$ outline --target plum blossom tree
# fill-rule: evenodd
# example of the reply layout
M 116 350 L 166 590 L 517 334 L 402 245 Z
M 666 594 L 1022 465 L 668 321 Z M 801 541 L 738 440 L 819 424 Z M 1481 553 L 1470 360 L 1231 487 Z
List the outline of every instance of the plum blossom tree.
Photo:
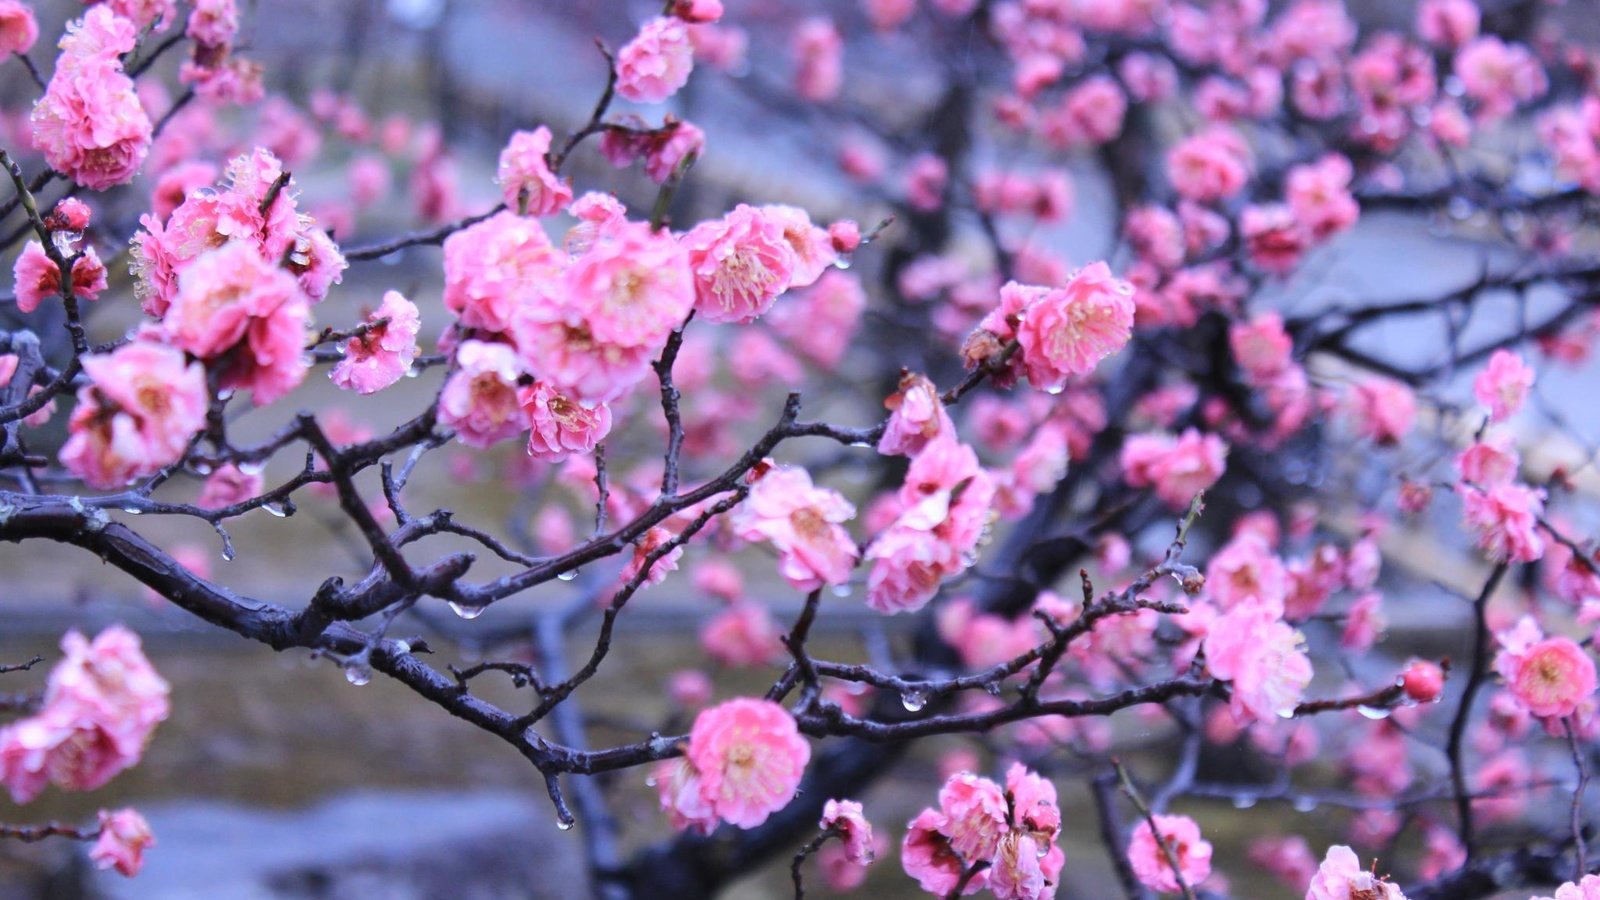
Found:
M 334 84 L 295 104 L 270 67 L 239 54 L 247 12 L 230 0 L 104 0 L 76 8 L 47 61 L 31 4 L 0 0 L 0 50 L 36 90 L 1 126 L 0 246 L 15 258 L 0 351 L 0 541 L 93 555 L 176 611 L 275 649 L 331 660 L 354 686 L 382 675 L 526 758 L 585 858 L 594 896 L 704 897 L 781 856 L 798 897 L 818 873 L 839 893 L 871 877 L 945 897 L 1048 898 L 1111 871 L 1087 896 L 1247 897 L 1271 888 L 1315 900 L 1600 895 L 1593 838 L 1600 560 L 1594 424 L 1544 386 L 1589 362 L 1600 333 L 1600 264 L 1592 247 L 1600 177 L 1600 54 L 1542 0 L 1425 0 L 1368 20 L 1335 0 L 853 0 L 804 6 L 671 0 L 636 22 L 622 4 L 593 4 L 602 79 L 591 112 L 571 127 L 524 120 L 486 149 Z M 169 710 L 168 687 L 126 627 L 68 634 L 42 693 L 4 699 L 0 780 L 20 805 L 48 790 L 95 791 L 138 762 Z M 699 634 L 705 660 L 662 684 L 662 725 L 599 730 L 581 712 L 627 644 L 629 609 L 679 583 L 714 601 Z M 299 507 L 330 508 L 358 540 L 358 566 L 264 593 L 171 540 L 155 520 L 198 523 L 232 561 L 239 521 L 269 510 L 287 540 L 318 541 Z M 734 126 L 705 101 L 756 101 L 787 129 L 818 191 L 719 191 L 717 155 Z M 91 841 L 95 863 L 134 876 L 156 838 L 138 811 L 120 808 L 90 824 L 0 825 L 0 837 Z M 1398 250 L 1358 240 L 1407 223 L 1473 249 L 1481 261 L 1429 283 Z M 873 785 L 910 770 L 913 746 L 941 753 L 920 812 L 880 807 Z M 468 503 L 437 507 L 432 482 L 488 488 L 517 502 L 502 524 Z M 380 431 L 313 404 L 323 375 L 355 408 L 401 417 Z M 648 772 L 658 820 L 624 827 L 613 809 L 638 799 L 623 770 Z M 1327 273 L 1349 256 L 1401 288 L 1340 284 Z M 1269 812 L 1334 810 L 1299 836 Z M 455 649 L 467 633 L 510 652 L 468 662 Z M 433 281 L 401 285 L 378 262 L 420 264 Z M 822 643 L 823 627 L 848 619 L 865 639 Z M 517 701 L 492 702 L 479 680 L 505 676 Z M 471 621 L 517 604 L 528 617 Z

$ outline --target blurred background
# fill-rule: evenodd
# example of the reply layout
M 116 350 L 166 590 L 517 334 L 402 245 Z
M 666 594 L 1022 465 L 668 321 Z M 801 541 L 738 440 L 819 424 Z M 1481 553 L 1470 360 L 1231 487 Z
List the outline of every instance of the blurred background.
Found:
M 133 804 L 147 815 L 159 840 L 138 880 L 92 872 L 77 845 L 0 843 L 0 897 L 570 897 L 584 894 L 579 836 L 558 831 L 538 774 L 508 747 L 381 678 L 354 687 L 335 664 L 298 651 L 280 654 L 203 625 L 71 549 L 0 546 L 0 663 L 54 655 L 60 632 L 126 622 L 144 637 L 149 657 L 173 686 L 173 717 L 158 729 L 143 764 L 92 795 L 49 794 L 23 809 L 0 798 L 0 821 L 80 820 L 98 808 Z M 268 105 L 233 117 L 311 121 L 315 91 L 327 88 L 352 98 L 376 128 L 389 119 L 438 127 L 458 191 L 455 215 L 482 212 L 498 201 L 493 161 L 509 132 L 543 123 L 562 136 L 586 120 L 607 71 L 593 39 L 619 47 L 660 5 L 613 0 L 263 0 L 245 3 L 244 52 L 264 66 Z M 848 217 L 869 225 L 892 210 L 891 198 L 855 186 L 835 166 L 840 140 L 876 131 L 851 115 L 877 116 L 894 136 L 918 128 L 940 101 L 947 53 L 968 53 L 973 68 L 1003 65 L 978 37 L 928 44 L 914 31 L 872 36 L 854 3 L 803 3 L 808 10 L 836 12 L 846 36 L 847 106 L 828 116 L 786 100 L 789 29 L 801 0 L 726 0 L 728 20 L 750 30 L 749 62 L 730 74 L 702 67 L 671 109 L 707 132 L 707 150 L 674 202 L 673 221 L 689 224 L 741 201 L 796 203 L 821 222 Z M 1367 215 L 1268 301 L 1290 316 L 1357 299 L 1365 303 L 1442 293 L 1468 282 L 1496 255 L 1471 208 L 1449 215 L 1395 212 Z M 211 530 L 191 522 L 140 522 L 143 533 L 248 595 L 297 607 L 327 575 L 360 576 L 367 560 L 330 498 L 308 492 L 291 519 L 255 512 L 230 527 L 238 556 L 226 561 Z M 582 695 L 592 742 L 616 741 L 672 726 L 664 685 L 673 671 L 705 664 L 697 635 L 715 607 L 678 576 L 644 594 L 625 614 L 617 653 Z M 1386 535 L 1391 655 L 1459 653 L 1468 608 L 1451 594 L 1481 584 L 1483 567 L 1463 549 L 1428 537 L 1455 529 L 1423 525 Z M 870 299 L 857 352 L 835 371 L 807 373 L 808 416 L 856 426 L 876 419 L 884 381 L 901 365 L 950 373 L 949 348 L 902 328 L 877 278 L 897 239 L 893 227 L 858 265 Z M 505 444 L 486 456 L 453 448 L 425 458 L 407 496 L 415 510 L 447 505 L 479 525 L 529 530 L 548 503 L 585 528 L 580 496 L 550 488 L 546 473 L 519 472 L 520 447 Z M 436 608 L 396 624 L 395 633 L 426 633 L 439 665 L 524 653 L 535 616 L 595 589 L 615 572 L 599 567 L 569 584 L 550 584 L 465 623 Z M 349 247 L 421 227 L 406 188 L 415 173 L 395 165 L 390 197 L 357 215 L 339 207 L 354 147 L 331 134 L 294 169 L 303 207 L 320 213 Z M 353 266 L 317 314 L 318 324 L 349 325 L 391 287 L 420 305 L 429 342 L 445 324 L 438 249 L 423 247 Z M 1312 805 L 1276 803 L 1235 811 L 1208 804 L 1202 820 L 1239 898 L 1288 896 L 1241 857 L 1239 834 L 1293 829 L 1319 847 L 1343 834 Z M 352 433 L 380 433 L 415 414 L 437 387 L 437 370 L 362 402 L 334 390 L 318 369 L 289 401 L 240 421 L 238 434 L 264 436 L 301 408 L 343 414 Z M 1534 404 L 1563 412 L 1521 441 L 1552 460 L 1577 459 L 1579 482 L 1595 490 L 1584 464 L 1600 430 L 1595 367 L 1542 370 Z M 1115 247 L 1114 184 L 1098 158 L 1068 158 L 1077 197 L 1073 216 L 1041 241 L 1076 264 L 1105 256 Z M 860 800 L 891 844 L 938 786 L 937 757 L 957 740 L 920 742 L 903 765 Z M 827 658 L 857 661 L 906 639 L 915 622 L 876 616 L 850 596 L 826 598 L 817 643 Z M 132 233 L 138 202 L 98 206 L 100 250 L 114 281 L 89 320 L 96 339 L 118 336 L 140 318 L 114 238 Z M 1068 875 L 1061 897 L 1103 898 L 1114 884 L 1083 795 L 1063 781 Z M 1322 459 L 1300 477 L 1347 504 L 1322 511 L 1326 522 L 1354 535 L 1361 508 L 1389 483 L 1364 458 Z M 644 846 L 668 833 L 643 769 L 606 779 L 626 847 Z M 577 189 L 612 190 L 635 211 L 648 210 L 655 188 L 636 172 L 614 171 L 589 145 L 566 168 Z M 1409 321 L 1365 333 L 1366 350 L 1401 365 L 1429 363 L 1442 344 L 1438 323 Z M 738 558 L 752 595 L 789 620 L 802 599 L 772 576 L 770 559 L 748 552 Z M 14 62 L 0 64 L 1 141 L 17 133 L 35 90 Z M 648 458 L 660 414 L 645 406 L 620 417 L 611 456 Z M 860 896 L 921 897 L 890 850 L 872 870 Z M 786 857 L 728 889 L 736 899 L 789 896 Z M 1540 317 L 1566 298 L 1535 292 L 1465 326 L 1493 331 L 1515 315 Z M 49 40 L 82 5 L 72 0 L 39 0 L 42 41 L 31 56 L 48 72 Z M 1410 0 L 1351 2 L 1365 30 L 1410 22 Z M 830 484 L 860 500 L 871 493 L 875 471 L 829 457 Z M 1147 740 L 1136 716 L 1114 728 L 1130 756 L 1162 760 L 1172 747 Z M 732 415 L 757 424 L 774 418 L 784 390 L 777 386 L 736 406 Z M 718 673 L 718 697 L 765 688 L 773 670 Z M 528 704 L 509 684 L 474 683 L 508 709 Z M 43 669 L 4 677 L 6 692 L 38 690 Z M 1559 20 L 1577 34 L 1596 25 L 1577 2 Z M 1215 778 L 1251 775 L 1226 759 L 1207 761 Z M 269 483 L 298 469 L 300 460 L 280 459 L 268 471 Z M 587 652 L 593 619 L 577 627 L 570 647 Z M 45 309 L 30 321 L 44 335 L 60 331 Z M 796 461 L 818 464 L 814 447 L 784 450 Z M 1005 147 L 976 146 L 976 160 L 999 160 Z M 478 576 L 504 571 L 480 559 Z M 1467 374 L 1450 389 L 1465 398 Z M 814 875 L 809 893 L 829 896 Z

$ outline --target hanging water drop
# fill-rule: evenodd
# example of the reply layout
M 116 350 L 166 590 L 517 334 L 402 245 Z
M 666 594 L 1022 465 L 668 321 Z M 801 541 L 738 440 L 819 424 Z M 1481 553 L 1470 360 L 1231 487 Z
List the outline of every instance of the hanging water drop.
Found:
M 1387 718 L 1390 714 L 1390 709 L 1386 707 L 1376 707 L 1363 705 L 1357 707 L 1357 711 L 1364 717 L 1371 720 L 1382 720 Z
M 565 582 L 570 582 L 577 578 L 578 574 L 578 570 L 574 569 L 561 572 L 557 576 L 558 579 Z
M 136 507 L 129 506 L 122 508 L 124 512 L 130 515 L 138 515 L 142 514 L 143 510 Z
M 834 267 L 840 270 L 849 270 L 854 262 L 850 254 L 839 254 L 835 259 L 833 263 Z
M 1064 391 L 1064 385 L 1056 385 L 1044 389 L 1046 393 L 1053 396 L 1062 394 Z
M 845 598 L 851 596 L 852 588 L 849 582 L 838 584 L 831 586 L 831 592 L 835 597 Z
M 902 703 L 905 709 L 910 712 L 917 712 L 923 709 L 926 704 L 927 699 L 925 694 L 918 690 L 909 690 L 901 694 Z
M 1232 804 L 1236 809 L 1245 810 L 1252 808 L 1256 805 L 1257 799 L 1252 795 L 1242 794 L 1235 796 L 1232 800 Z
M 344 667 L 344 674 L 347 681 L 351 684 L 357 686 L 364 686 L 370 682 L 372 674 L 371 670 L 366 664 L 354 663 Z
M 235 559 L 236 555 L 235 551 L 231 544 L 225 544 L 221 551 L 222 560 L 229 562 L 233 561 Z
M 486 607 L 482 605 L 475 605 L 461 604 L 454 601 L 449 601 L 448 604 L 451 610 L 459 617 L 465 620 L 470 620 L 475 619 L 481 615 Z
M 571 830 L 576 824 L 575 820 L 570 818 L 558 819 L 557 828 L 561 831 L 565 832 Z
M 1292 804 L 1294 811 L 1302 813 L 1309 813 L 1314 811 L 1318 808 L 1318 803 L 1314 798 L 1307 796 L 1300 796 L 1295 798 Z
M 286 509 L 280 504 L 276 504 L 268 503 L 261 507 L 274 516 L 281 518 L 287 517 L 288 513 Z

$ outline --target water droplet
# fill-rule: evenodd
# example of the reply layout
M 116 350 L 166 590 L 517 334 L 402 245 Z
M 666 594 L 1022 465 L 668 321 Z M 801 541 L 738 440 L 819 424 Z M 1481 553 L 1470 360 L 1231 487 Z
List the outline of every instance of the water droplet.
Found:
M 273 504 L 269 503 L 262 506 L 263 509 L 275 516 L 281 518 L 287 517 L 288 513 L 286 509 L 281 504 Z
M 833 262 L 834 267 L 840 270 L 849 270 L 853 263 L 851 256 L 846 254 L 839 254 Z
M 1055 385 L 1044 389 L 1046 393 L 1053 396 L 1062 394 L 1064 390 L 1064 385 Z
M 232 562 L 236 556 L 234 548 L 230 545 L 224 545 L 221 551 L 221 555 L 224 561 Z
M 852 591 L 852 587 L 848 581 L 844 583 L 831 586 L 831 592 L 834 596 L 842 598 L 849 597 Z
M 402 654 L 409 654 L 411 651 L 411 646 L 408 641 L 404 640 L 394 640 L 395 652 Z
M 574 569 L 572 570 L 564 571 L 558 574 L 557 578 L 562 581 L 569 582 L 577 578 L 578 574 L 578 570 Z
M 414 366 L 405 371 L 405 377 L 410 378 L 415 378 L 420 377 L 422 370 L 420 367 Z
M 347 681 L 351 684 L 357 686 L 365 686 L 371 681 L 372 673 L 370 668 L 363 664 L 352 664 L 344 667 L 344 674 Z
M 1036 857 L 1042 859 L 1049 855 L 1052 845 L 1049 841 L 1036 841 Z
M 645 780 L 645 785 L 650 788 L 655 788 L 658 784 L 657 780 L 653 775 Z
M 1002 686 L 1000 682 L 996 681 L 986 682 L 984 686 L 985 691 L 992 696 L 1000 696 L 1002 692 Z
M 926 704 L 927 698 L 923 692 L 916 690 L 909 690 L 901 694 L 902 704 L 907 711 L 912 712 L 917 712 L 923 709 Z
M 448 604 L 450 608 L 456 615 L 465 620 L 470 620 L 475 619 L 481 615 L 486 607 L 482 605 L 472 605 L 460 604 L 451 600 Z
M 565 819 L 558 819 L 557 823 L 557 828 L 563 832 L 571 830 L 576 824 L 575 820 L 569 818 Z
M 1318 803 L 1314 798 L 1307 796 L 1299 796 L 1294 799 L 1292 805 L 1295 811 L 1302 813 L 1309 813 L 1314 811 L 1318 808 Z
M 1232 800 L 1232 804 L 1236 809 L 1245 810 L 1252 808 L 1256 805 L 1257 799 L 1255 796 L 1246 794 L 1236 795 Z
M 139 509 L 140 508 L 130 506 L 123 509 L 124 512 L 130 515 L 138 515 L 142 514 L 143 510 Z
M 849 446 L 857 448 L 871 448 L 875 445 L 866 441 L 852 441 Z
M 1364 717 L 1371 720 L 1382 720 L 1388 718 L 1391 712 L 1389 708 L 1383 707 L 1375 707 L 1362 705 L 1357 707 L 1358 712 Z
M 1470 217 L 1475 209 L 1472 202 L 1463 197 L 1458 196 L 1450 199 L 1447 205 L 1447 212 L 1449 216 L 1457 221 L 1462 221 Z
M 1288 708 L 1277 711 L 1278 717 L 1284 719 L 1293 719 L 1295 716 L 1295 710 L 1292 706 Z

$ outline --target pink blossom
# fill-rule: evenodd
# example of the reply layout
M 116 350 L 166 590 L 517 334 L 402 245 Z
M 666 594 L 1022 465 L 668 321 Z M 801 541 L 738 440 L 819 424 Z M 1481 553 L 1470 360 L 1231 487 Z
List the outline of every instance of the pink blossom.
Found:
M 950 437 L 930 442 L 911 464 L 897 498 L 901 511 L 891 526 L 872 542 L 865 557 L 874 563 L 868 579 L 867 604 L 880 612 L 894 613 L 918 610 L 934 596 L 942 579 L 963 571 L 971 564 L 987 530 L 995 489 L 993 478 L 979 466 L 974 451 Z
M 699 777 L 701 795 L 716 817 L 742 828 L 752 828 L 764 822 L 770 814 L 784 808 L 793 797 L 810 757 L 810 748 L 789 712 L 775 702 L 739 697 L 700 712 L 691 728 L 686 758 Z
M 253 248 L 242 242 L 233 242 L 199 257 L 179 273 L 178 290 L 164 318 L 164 332 L 174 345 L 222 368 L 221 387 L 252 390 L 256 406 L 269 404 L 298 386 L 309 366 L 303 350 L 310 318 L 308 300 L 295 280 L 282 269 L 266 264 Z
M 205 373 L 198 363 L 190 362 L 176 349 L 148 342 L 134 342 L 103 356 L 83 356 L 83 368 L 91 383 L 78 391 L 78 403 L 69 422 L 69 437 L 61 451 L 62 465 L 90 486 L 103 489 L 117 488 L 137 477 L 152 474 L 182 457 L 191 437 L 204 426 L 207 401 Z
M 1520 468 L 1520 456 L 1512 445 L 1508 434 L 1488 435 L 1483 439 L 1475 442 L 1457 456 L 1456 461 L 1462 480 L 1481 487 L 1511 482 L 1515 480 Z
M 117 774 L 137 763 L 154 728 L 168 716 L 168 686 L 143 655 L 138 637 L 121 626 L 111 626 L 90 642 L 75 630 L 62 637 L 63 659 L 52 670 L 41 713 L 14 722 L 0 732 L 0 779 L 18 803 L 30 802 L 49 782 L 68 790 L 91 790 L 103 786 Z
M 637 35 L 618 52 L 616 66 L 617 81 L 615 90 L 624 98 L 641 103 L 659 103 L 670 97 L 686 84 L 693 67 L 693 50 L 685 23 L 678 18 L 658 17 L 646 23 Z
M 156 844 L 155 838 L 145 818 L 135 809 L 125 808 L 113 812 L 102 810 L 98 813 L 100 833 L 90 851 L 90 857 L 100 869 L 114 868 L 123 875 L 129 877 L 136 876 L 142 868 L 145 849 Z
M 549 157 L 552 136 L 548 127 L 542 125 L 532 131 L 516 131 L 500 154 L 497 171 L 497 180 L 501 186 L 503 200 L 508 208 L 534 216 L 546 216 L 564 209 L 573 199 L 572 187 L 550 170 Z
M 8 56 L 14 53 L 25 54 L 33 47 L 38 37 L 38 27 L 31 8 L 20 0 L 0 0 L 0 56 Z
M 1490 409 L 1490 421 L 1499 422 L 1514 416 L 1522 407 L 1534 381 L 1534 372 L 1516 353 L 1502 349 L 1494 352 L 1490 357 L 1486 367 L 1474 380 L 1474 394 L 1477 400 Z
M 1358 897 L 1374 900 L 1405 900 L 1404 895 L 1396 885 L 1373 874 L 1362 866 L 1353 851 L 1348 846 L 1336 845 L 1330 848 L 1310 883 L 1304 900 L 1351 900 Z
M 671 9 L 672 15 L 691 23 L 714 23 L 722 17 L 724 10 L 721 0 L 674 0 Z
M 420 325 L 417 307 L 398 292 L 391 290 L 385 292 L 380 307 L 369 314 L 364 323 L 365 332 L 346 341 L 344 348 L 344 357 L 330 370 L 330 377 L 339 387 L 368 395 L 393 384 L 409 371 L 419 351 L 416 338 Z
M 661 583 L 672 572 L 678 570 L 678 562 L 683 554 L 682 542 L 673 543 L 677 535 L 663 527 L 654 525 L 635 541 L 632 555 L 620 574 L 619 581 L 624 584 L 631 583 L 638 578 L 640 587 L 651 586 Z
M 1042 129 L 1046 137 L 1059 146 L 1068 147 L 1097 146 L 1113 140 L 1121 133 L 1127 108 L 1127 98 L 1115 80 L 1107 76 L 1101 75 L 1087 78 L 1066 93 L 1058 110 L 1054 111 L 1042 122 Z
M 467 340 L 456 348 L 456 368 L 446 381 L 439 398 L 439 419 L 441 424 L 455 430 L 458 439 L 469 446 L 481 448 L 517 436 L 529 423 L 521 408 L 517 387 L 519 372 L 515 352 L 506 344 Z
M 1167 158 L 1168 176 L 1177 192 L 1185 198 L 1199 202 L 1211 202 L 1230 198 L 1242 190 L 1250 175 L 1248 149 L 1237 132 L 1221 127 L 1214 127 L 1183 140 L 1170 151 Z
M 1125 56 L 1119 66 L 1119 74 L 1133 100 L 1145 103 L 1157 103 L 1172 95 L 1176 91 L 1178 80 L 1176 69 L 1170 60 L 1149 53 L 1137 52 Z
M 1229 612 L 1213 624 L 1204 643 L 1207 666 L 1215 677 L 1232 682 L 1231 708 L 1236 719 L 1270 721 L 1277 717 L 1293 713 L 1312 677 L 1312 666 L 1303 649 L 1304 636 L 1277 618 L 1273 610 L 1258 604 L 1245 604 Z
M 1440 665 L 1424 660 L 1413 660 L 1401 675 L 1401 684 L 1408 698 L 1419 703 L 1433 702 L 1442 694 L 1445 674 Z
M 698 157 L 704 150 L 705 134 L 698 126 L 686 121 L 675 121 L 666 132 L 658 132 L 659 136 L 645 144 L 645 172 L 656 184 L 664 184 L 677 172 L 685 159 L 692 156 Z
M 1342 155 L 1328 154 L 1316 162 L 1292 167 L 1286 179 L 1285 197 L 1296 217 L 1309 229 L 1313 240 L 1322 241 L 1349 228 L 1359 216 L 1359 207 L 1349 189 L 1353 174 L 1350 162 Z
M 1181 886 L 1160 843 L 1165 843 L 1177 861 L 1178 871 L 1184 883 L 1193 889 L 1210 876 L 1212 849 L 1211 844 L 1202 839 L 1199 827 L 1191 817 L 1178 815 L 1155 815 L 1154 819 L 1161 836 L 1159 843 L 1149 821 L 1140 822 L 1134 829 L 1127 852 L 1130 865 L 1141 883 L 1151 890 L 1166 893 L 1177 893 Z
M 796 60 L 794 83 L 796 94 L 803 99 L 815 103 L 828 102 L 838 97 L 843 83 L 843 39 L 832 19 L 818 16 L 803 20 L 796 29 L 793 41 L 793 50 Z
M 721 219 L 701 223 L 683 237 L 695 281 L 695 309 L 705 318 L 714 322 L 749 323 L 760 317 L 790 285 L 797 263 L 795 252 L 785 235 L 784 224 L 765 210 L 741 204 Z
M 1124 235 L 1138 257 L 1164 270 L 1174 270 L 1183 263 L 1186 251 L 1182 226 L 1177 216 L 1168 208 L 1157 206 L 1140 206 L 1129 211 L 1124 222 Z
M 259 496 L 264 491 L 265 479 L 259 468 L 243 469 L 231 462 L 216 469 L 206 480 L 196 501 L 196 505 L 209 509 L 222 509 Z
M 891 32 L 903 25 L 915 13 L 917 0 L 860 0 L 863 8 L 874 29 L 881 33 Z
M 1311 236 L 1293 210 L 1283 204 L 1252 205 L 1245 206 L 1240 218 L 1239 228 L 1241 237 L 1251 261 L 1257 268 L 1274 275 L 1287 275 L 1297 267 L 1311 242 Z
M 1479 548 L 1492 561 L 1530 562 L 1541 558 L 1546 544 L 1537 529 L 1537 518 L 1543 511 L 1543 500 L 1540 493 L 1528 487 L 1513 483 L 1503 483 L 1482 488 L 1462 485 L 1456 489 L 1463 502 L 1463 521 Z
M 1341 649 L 1356 653 L 1366 652 L 1385 629 L 1387 625 L 1381 611 L 1382 594 L 1369 590 L 1358 597 L 1347 612 L 1345 626 L 1340 638 Z
M 1276 836 L 1262 836 L 1253 840 L 1248 851 L 1248 858 L 1254 864 L 1260 866 L 1285 885 L 1297 890 L 1303 889 L 1316 873 L 1318 865 L 1305 839 L 1298 835 Z
M 467 327 L 499 333 L 509 330 L 513 311 L 528 302 L 529 294 L 537 286 L 555 279 L 561 270 L 563 259 L 538 223 L 507 210 L 451 235 L 444 243 L 444 304 Z
M 1001 835 L 1008 830 L 1009 805 L 1000 787 L 990 780 L 968 772 L 963 772 L 951 777 L 939 791 L 939 805 L 947 820 L 943 830 L 950 840 L 951 848 L 965 858 L 975 860 L 995 858 Z
M 871 824 L 865 817 L 862 804 L 858 801 L 830 799 L 824 805 L 822 817 L 819 823 L 819 829 L 837 833 L 843 841 L 847 858 L 853 863 L 862 866 L 871 864 L 875 859 L 874 838 Z
M 601 230 L 590 247 L 573 261 L 566 271 L 567 316 L 581 319 L 598 342 L 654 351 L 662 347 L 670 333 L 683 322 L 695 300 L 689 265 L 694 258 L 666 234 L 654 232 L 644 223 L 618 221 Z M 540 370 L 536 356 L 527 358 L 532 369 Z M 549 377 L 561 380 L 553 371 Z
M 961 857 L 952 847 L 950 839 L 942 831 L 948 824 L 947 816 L 934 809 L 924 809 L 910 823 L 901 847 L 901 860 L 904 871 L 917 881 L 922 890 L 940 897 L 949 895 L 959 883 L 965 867 Z M 988 871 L 983 871 L 968 881 L 965 893 L 976 893 L 986 885 L 989 875 Z
M 658 763 L 651 776 L 657 787 L 661 807 L 667 814 L 673 828 L 680 831 L 690 830 L 700 834 L 710 834 L 716 827 L 719 820 L 710 800 L 704 794 L 702 781 L 696 768 L 686 759 L 669 760 Z
M 1234 356 L 1240 367 L 1253 382 L 1260 383 L 1267 382 L 1287 369 L 1291 364 L 1293 341 L 1284 328 L 1281 316 L 1275 310 L 1257 316 L 1248 322 L 1234 322 L 1229 329 L 1229 342 Z
M 948 166 L 945 161 L 929 153 L 921 153 L 912 159 L 906 175 L 906 190 L 907 200 L 913 208 L 923 212 L 931 212 L 942 208 L 949 180 Z
M 1186 507 L 1198 493 L 1208 488 L 1220 478 L 1225 468 L 1227 446 L 1220 437 L 1190 428 L 1177 438 L 1156 434 L 1131 436 L 1125 441 L 1121 454 L 1121 463 L 1125 480 L 1132 487 L 1154 486 L 1157 496 L 1173 508 Z
M 724 608 L 705 624 L 700 633 L 701 646 L 709 657 L 725 667 L 752 667 L 768 663 L 784 651 L 781 628 L 769 610 L 761 604 L 750 601 L 736 601 Z
M 1383 446 L 1394 446 L 1409 432 L 1415 419 L 1416 401 L 1412 389 L 1402 382 L 1380 376 L 1373 376 L 1353 385 L 1345 396 L 1345 412 L 1359 434 Z
M 1472 40 L 1455 55 L 1454 73 L 1461 81 L 1467 97 L 1478 102 L 1479 116 L 1490 119 L 1500 118 L 1510 113 L 1518 104 L 1532 101 L 1545 93 L 1548 83 L 1544 70 L 1528 48 L 1519 44 L 1507 44 L 1495 35 L 1485 35 Z
M 818 366 L 832 368 L 838 364 L 858 328 L 866 297 L 858 277 L 850 273 L 835 270 L 827 272 L 812 286 L 789 297 L 783 306 L 773 310 L 771 318 L 774 329 L 789 341 L 792 347 Z
M 104 5 L 89 9 L 83 18 L 69 24 L 54 74 L 32 113 L 33 141 L 51 167 L 91 190 L 101 190 L 130 181 L 143 163 L 150 146 L 152 125 L 136 95 L 133 82 L 123 73 L 118 54 L 132 49 L 135 26 Z
M 185 161 L 177 164 L 162 172 L 151 194 L 152 214 L 163 223 L 193 192 L 217 182 L 218 168 L 210 163 L 195 161 Z
M 563 395 L 549 384 L 537 381 L 519 391 L 519 402 L 531 428 L 528 453 L 537 459 L 560 460 L 572 453 L 589 453 L 609 434 L 612 424 L 612 412 L 604 402 L 580 402 Z
M 626 221 L 627 207 L 612 195 L 597 191 L 590 191 L 579 197 L 566 211 L 578 220 L 563 239 L 562 247 L 570 254 L 580 255 L 593 245 L 600 234 L 614 226 Z
M 56 264 L 49 259 L 42 245 L 30 240 L 14 262 L 15 294 L 18 309 L 25 313 L 32 312 L 45 300 L 60 297 L 60 271 Z M 107 273 L 94 248 L 88 247 L 72 266 L 73 295 L 80 300 L 93 301 L 108 287 Z
M 1254 533 L 1243 533 L 1233 539 L 1212 557 L 1206 569 L 1206 589 L 1224 613 L 1244 604 L 1252 604 L 1279 612 L 1283 610 L 1287 588 L 1286 569 L 1264 538 Z
M 769 219 L 776 222 L 794 254 L 794 264 L 788 288 L 802 288 L 814 283 L 832 266 L 838 256 L 830 231 L 814 225 L 808 214 L 800 208 L 784 205 L 769 205 L 759 208 Z
M 885 400 L 885 406 L 891 411 L 886 428 L 878 447 L 879 452 L 888 455 L 915 456 L 928 442 L 945 435 L 955 435 L 954 426 L 945 410 L 936 386 L 926 376 L 904 372 L 901 378 L 899 391 Z
M 1417 9 L 1416 31 L 1419 37 L 1426 42 L 1449 49 L 1458 49 L 1477 36 L 1480 24 L 1480 12 L 1474 0 L 1422 0 Z
M 809 474 L 800 467 L 782 467 L 763 475 L 730 521 L 734 532 L 747 541 L 768 540 L 779 553 L 779 574 L 796 589 L 807 593 L 828 584 L 845 584 L 859 557 L 855 542 L 841 524 L 855 517 L 855 508 L 838 493 L 830 489 L 813 486 Z
M 1546 638 L 1518 654 L 1508 687 L 1534 716 L 1559 718 L 1573 715 L 1581 703 L 1592 696 L 1596 689 L 1596 669 L 1592 660 L 1584 650 L 1571 640 L 1563 637 Z
M 1062 288 L 1045 291 L 1034 297 L 1023 312 L 1017 334 L 1024 368 L 1031 385 L 1042 390 L 1060 390 L 1069 377 L 1089 374 L 1101 360 L 1123 348 L 1131 336 L 1134 309 L 1131 285 L 1114 277 L 1105 263 L 1095 263 L 1073 275 Z

